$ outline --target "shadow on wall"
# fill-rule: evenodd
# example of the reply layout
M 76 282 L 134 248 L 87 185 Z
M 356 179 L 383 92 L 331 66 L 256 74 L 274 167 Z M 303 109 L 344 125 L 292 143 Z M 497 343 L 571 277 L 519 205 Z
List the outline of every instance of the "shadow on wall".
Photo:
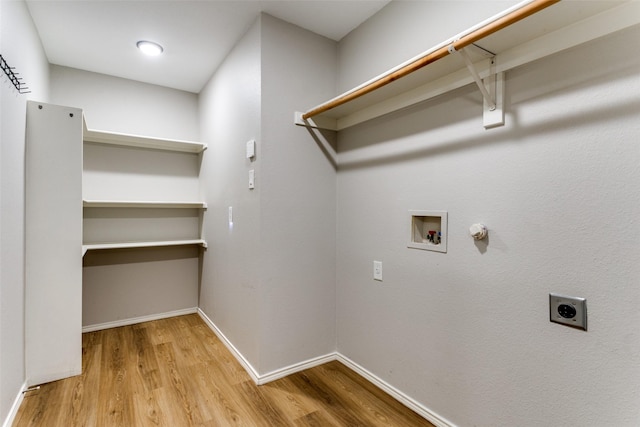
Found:
M 482 126 L 479 120 L 474 120 L 473 125 L 479 127 L 473 136 L 458 139 L 440 140 L 435 144 L 425 145 L 427 137 L 422 139 L 420 146 L 396 143 L 392 140 L 400 140 L 405 135 L 432 132 L 433 128 L 429 127 L 429 121 L 418 123 L 407 115 L 400 119 L 391 115 L 380 120 L 375 125 L 375 129 L 367 131 L 367 136 L 379 136 L 380 138 L 369 138 L 362 144 L 363 137 L 358 144 L 351 144 L 339 141 L 338 162 L 337 168 L 341 171 L 378 166 L 429 157 L 491 144 L 511 143 L 529 135 L 542 135 L 555 132 L 561 129 L 573 127 L 578 123 L 589 123 L 606 122 L 612 117 L 637 117 L 640 113 L 640 100 L 629 100 L 615 106 L 604 109 L 599 105 L 593 105 L 589 110 L 567 111 L 565 115 L 521 128 L 518 119 L 517 112 L 507 106 L 507 128 L 495 129 L 481 134 Z M 392 149 L 366 152 L 362 149 L 385 142 L 394 145 Z M 387 132 L 375 132 L 381 127 L 395 129 L 392 139 Z M 474 107 L 473 117 L 479 117 L 482 113 Z M 427 114 L 424 106 L 418 111 L 422 114 Z M 404 122 L 414 122 L 411 126 L 404 126 Z M 395 120 L 393 126 L 389 123 Z
M 336 171 L 337 169 L 337 132 L 329 130 L 310 128 L 312 127 L 305 127 L 309 134 L 313 139 L 327 160 Z
M 523 126 L 518 119 L 516 105 L 555 94 L 566 93 L 600 85 L 606 85 L 615 80 L 620 80 L 637 75 L 637 66 L 635 60 L 612 50 L 606 52 L 609 68 L 603 66 L 600 57 L 597 64 L 592 64 L 593 59 L 589 49 L 581 49 L 572 55 L 560 53 L 544 61 L 554 61 L 553 65 L 538 64 L 509 72 L 507 76 L 507 95 L 505 100 L 506 126 L 485 131 L 482 127 L 482 99 L 474 85 L 468 85 L 441 96 L 342 131 L 338 137 L 337 170 L 346 170 L 370 167 L 434 156 L 490 144 L 508 143 L 533 134 L 541 135 L 572 127 L 579 123 L 592 123 L 605 122 L 614 117 L 636 117 L 640 111 L 640 101 L 634 99 L 620 100 L 614 105 L 595 101 L 591 104 L 577 106 L 561 115 Z M 439 139 L 439 133 L 454 125 L 465 126 L 472 130 L 462 138 L 452 138 L 449 134 Z M 516 78 L 521 86 L 516 93 L 508 89 Z
M 490 234 L 487 234 L 487 236 L 480 240 L 474 240 L 474 244 L 478 250 L 479 253 L 482 254 L 486 253 L 490 242 Z

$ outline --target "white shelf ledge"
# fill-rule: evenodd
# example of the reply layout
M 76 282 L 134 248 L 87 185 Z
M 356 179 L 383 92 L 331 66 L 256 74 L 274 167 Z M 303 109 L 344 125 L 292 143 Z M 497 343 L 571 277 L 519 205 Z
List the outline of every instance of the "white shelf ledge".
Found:
M 640 2 L 612 0 L 604 2 L 576 1 L 562 1 L 481 39 L 477 43 L 466 48 L 479 75 L 483 79 L 494 73 L 500 73 L 576 46 L 640 24 Z M 506 11 L 446 40 L 412 59 L 342 94 L 304 112 L 295 112 L 294 123 L 301 126 L 314 127 L 338 131 L 419 103 L 474 82 L 460 55 L 454 52 L 401 78 L 391 79 L 394 74 L 406 66 L 448 46 L 470 33 L 497 20 L 509 11 L 527 5 L 527 0 Z M 353 94 L 374 83 L 387 78 L 390 83 L 336 106 L 336 101 L 349 98 Z M 482 51 L 495 53 L 495 65 L 491 64 L 492 59 L 483 57 Z M 328 110 L 318 113 L 313 113 L 324 109 Z
M 83 207 L 90 208 L 160 208 L 158 209 L 166 208 L 172 208 L 177 209 L 181 208 L 192 209 L 207 209 L 207 204 L 204 202 L 191 202 L 169 201 L 128 201 L 106 200 L 83 200 Z
M 207 145 L 203 143 L 183 140 L 178 140 L 150 137 L 128 134 L 88 129 L 86 125 L 86 121 L 84 121 L 84 127 L 83 138 L 84 142 L 88 142 L 140 148 L 199 154 L 206 150 Z
M 93 250 L 118 249 L 133 248 L 165 247 L 168 246 L 194 245 L 198 245 L 204 248 L 207 248 L 207 244 L 205 240 L 201 239 L 193 239 L 189 240 L 177 240 L 165 241 L 143 242 L 132 242 L 110 243 L 103 243 L 87 244 L 82 246 L 82 255 L 84 256 L 88 250 Z

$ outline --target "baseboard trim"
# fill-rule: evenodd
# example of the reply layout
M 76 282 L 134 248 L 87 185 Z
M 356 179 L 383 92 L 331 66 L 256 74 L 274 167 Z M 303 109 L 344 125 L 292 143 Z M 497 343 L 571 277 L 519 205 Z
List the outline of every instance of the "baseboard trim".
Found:
M 18 393 L 2 426 L 3 427 L 11 427 L 13 423 L 18 412 L 20 406 L 24 398 L 24 392 L 27 388 L 26 381 L 20 389 Z
M 392 397 L 430 422 L 437 427 L 456 427 L 455 425 L 391 385 L 345 356 L 336 352 L 321 356 L 261 375 L 257 371 L 205 313 L 199 307 L 197 312 L 203 320 L 223 343 L 248 373 L 255 384 L 262 385 L 301 371 L 329 362 L 336 360 L 363 377 Z
M 260 375 L 251 364 L 206 314 L 199 307 L 187 309 L 99 324 L 83 327 L 83 333 L 139 323 L 188 314 L 197 313 L 223 343 L 245 370 L 256 385 L 263 385 L 295 373 L 336 360 L 360 375 L 392 397 L 430 422 L 437 427 L 456 427 L 455 425 L 388 383 L 347 357 L 339 353 L 335 352 L 320 356 Z M 6 420 L 2 427 L 10 427 L 16 415 L 23 398 L 22 390 L 16 399 Z M 27 389 L 25 383 L 21 390 Z
M 198 307 L 198 313 L 203 320 L 223 343 L 248 373 L 256 385 L 263 385 L 270 382 L 287 376 L 300 371 L 311 368 L 336 359 L 335 353 L 333 353 L 311 359 L 261 375 L 232 343 L 207 315 Z
M 83 326 L 82 331 L 83 333 L 118 327 L 131 325 L 144 322 L 162 319 L 184 315 L 197 313 L 199 309 L 195 307 L 155 314 L 120 320 L 91 325 Z
M 399 390 L 342 354 L 338 353 L 337 360 L 352 370 L 360 375 L 392 397 L 424 418 L 433 424 L 437 427 L 456 427 L 454 424 L 432 411 L 414 399 Z
M 254 383 L 259 384 L 259 374 L 242 354 L 215 324 L 199 307 L 196 312 L 223 343 L 250 376 Z
M 337 359 L 335 352 L 297 363 L 284 368 L 278 369 L 266 374 L 260 376 L 259 379 L 258 385 L 262 385 L 285 377 L 289 375 L 333 361 Z

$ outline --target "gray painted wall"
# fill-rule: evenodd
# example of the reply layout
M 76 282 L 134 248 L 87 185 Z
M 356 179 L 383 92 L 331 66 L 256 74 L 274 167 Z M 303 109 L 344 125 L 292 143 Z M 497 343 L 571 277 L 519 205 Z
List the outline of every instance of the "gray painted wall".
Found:
M 264 373 L 335 351 L 335 217 L 336 191 L 335 170 L 330 157 L 324 151 L 330 149 L 335 135 L 316 132 L 311 135 L 307 129 L 293 125 L 293 112 L 318 103 L 335 90 L 336 47 L 334 42 L 270 16 L 262 15 L 262 167 L 261 242 L 262 258 L 261 323 L 263 327 L 261 338 L 260 371 Z
M 199 253 L 195 247 L 172 247 L 90 252 L 83 258 L 83 327 L 194 308 L 198 305 L 199 271 Z M 198 99 L 196 94 L 60 66 L 51 66 L 51 97 L 53 103 L 82 108 L 89 128 L 106 131 L 198 141 Z M 84 144 L 83 198 L 92 200 L 195 201 L 199 198 L 200 159 L 197 155 L 92 144 Z M 187 211 L 173 212 L 171 218 L 153 218 L 157 213 L 151 210 L 142 211 L 93 209 L 87 214 L 98 217 L 84 221 L 84 241 L 160 240 L 198 237 L 197 214 Z M 165 210 L 160 215 L 171 214 Z
M 88 251 L 83 260 L 82 326 L 98 325 L 128 319 L 195 308 L 198 304 L 199 264 L 199 248 L 194 246 L 143 249 L 111 250 L 99 253 Z
M 88 128 L 99 130 L 171 139 L 198 141 L 198 103 L 196 94 L 159 86 L 52 64 L 51 69 L 51 97 L 58 104 L 82 108 Z
M 640 418 L 637 399 L 640 376 L 640 333 L 630 326 L 640 323 L 638 244 L 640 193 L 638 102 L 640 60 L 623 48 L 626 40 L 639 40 L 640 32 L 636 29 L 525 66 L 507 73 L 507 126 L 488 131 L 482 128 L 481 99 L 476 87 L 470 85 L 418 106 L 343 131 L 338 136 L 337 311 L 338 351 L 458 426 L 544 426 L 565 424 L 635 426 Z M 419 2 L 393 3 L 341 42 L 340 79 L 363 81 L 371 76 L 367 61 L 345 55 L 343 49 L 372 53 L 372 63 L 392 66 L 397 57 L 391 46 L 374 46 L 378 39 L 393 38 L 401 46 L 417 34 L 407 30 L 426 5 Z M 447 254 L 408 249 L 408 209 L 448 210 L 448 250 Z M 580 296 L 588 299 L 589 332 L 549 323 L 548 292 Z M 483 221 L 490 229 L 487 242 L 475 243 L 468 233 L 469 225 Z M 372 280 L 372 260 L 383 261 L 384 282 Z M 435 21 L 447 21 L 448 15 L 436 15 Z M 400 11 L 407 20 L 395 20 Z
M 474 23 L 510 6 L 513 2 L 485 2 L 477 15 L 475 2 L 394 2 L 340 42 L 337 52 L 332 42 L 267 16 L 261 17 L 234 49 L 200 95 L 172 93 L 53 66 L 52 101 L 86 108 L 91 128 L 201 140 L 210 144 L 203 157 L 200 194 L 210 204 L 204 220 L 210 247 L 203 257 L 200 306 L 261 375 L 334 350 L 338 351 L 458 426 L 547 425 L 563 424 L 634 426 L 640 417 L 635 400 L 640 379 L 640 336 L 626 325 L 640 322 L 637 255 L 637 218 L 640 213 L 638 127 L 639 60 L 621 48 L 626 42 L 616 35 L 507 73 L 507 126 L 489 131 L 482 130 L 479 93 L 471 85 L 410 109 L 347 130 L 339 134 L 337 182 L 333 164 L 333 136 L 292 126 L 292 113 L 314 105 L 389 68 Z M 0 302 L 0 416 L 5 417 L 24 380 L 23 295 L 23 184 L 24 98 L 3 84 L 0 165 Z M 1 2 L 1 52 L 26 74 L 35 99 L 48 99 L 48 67 L 23 2 Z M 449 252 L 444 254 L 406 248 L 408 209 L 441 209 L 449 211 Z M 548 322 L 547 294 L 554 291 L 588 298 L 590 330 L 585 333 Z M 142 102 L 144 113 L 136 120 L 130 110 L 104 115 L 123 106 L 121 95 L 96 103 L 95 90 L 104 82 L 148 100 L 166 97 L 172 102 Z M 468 226 L 480 220 L 490 226 L 489 240 L 477 244 L 467 235 Z M 251 163 L 244 156 L 245 142 L 253 137 L 257 142 L 257 159 Z M 384 282 L 372 281 L 372 260 L 384 261 Z M 438 24 L 459 26 L 444 33 L 422 24 L 426 13 Z M 87 99 L 67 86 L 86 79 Z M 247 189 L 247 173 L 256 169 L 256 190 Z M 175 109 L 177 121 L 156 120 Z M 228 206 L 234 206 L 233 229 L 228 224 Z M 625 34 L 627 40 L 640 38 L 637 30 Z M 465 15 L 453 15 L 451 8 L 463 8 Z
M 30 99 L 46 102 L 49 98 L 49 66 L 25 3 L 21 1 L 1 1 L 0 6 L 0 52 L 30 88 L 31 94 L 19 95 L 4 76 L 0 88 L 0 294 L 0 420 L 5 420 L 25 381 L 24 321 L 24 182 L 26 101 Z
M 202 267 L 202 286 L 200 292 L 200 308 L 216 325 L 254 367 L 258 367 L 260 333 L 261 329 L 259 297 L 261 256 L 260 246 L 261 218 L 260 214 L 262 155 L 261 118 L 260 22 L 257 21 L 229 54 L 200 94 L 200 134 L 209 147 L 203 159 L 201 178 L 201 192 L 209 207 L 205 219 L 204 233 L 209 245 Z M 251 139 L 256 139 L 256 161 L 252 162 L 245 158 L 245 143 Z M 253 168 L 256 172 L 256 189 L 248 190 L 248 171 Z M 228 207 L 233 207 L 233 225 L 228 222 Z
M 429 1 L 392 1 L 379 12 L 366 21 L 340 41 L 338 52 L 339 69 L 337 75 L 337 86 L 340 94 L 424 52 L 434 46 L 503 11 L 520 2 L 516 0 L 486 1 L 458 0 L 454 1 L 431 0 Z
M 203 163 L 202 190 L 209 205 L 205 230 L 210 247 L 204 261 L 200 307 L 241 353 L 260 376 L 308 359 L 331 353 L 335 347 L 335 172 L 332 164 L 305 129 L 293 127 L 293 111 L 318 102 L 334 90 L 335 43 L 264 14 L 233 50 L 205 88 L 200 96 L 201 132 L 210 149 Z M 250 138 L 257 141 L 256 159 L 252 161 L 245 159 L 245 144 Z M 256 189 L 248 190 L 248 172 L 252 168 L 256 173 Z M 233 206 L 234 226 L 228 224 L 228 207 Z M 309 77 L 316 84 L 308 88 Z M 321 144 L 328 141 L 320 134 Z

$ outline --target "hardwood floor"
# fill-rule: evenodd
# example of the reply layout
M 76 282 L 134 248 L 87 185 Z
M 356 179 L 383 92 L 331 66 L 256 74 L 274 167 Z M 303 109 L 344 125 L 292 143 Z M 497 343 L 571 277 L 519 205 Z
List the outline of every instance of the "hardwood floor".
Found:
M 42 385 L 39 390 L 27 393 L 14 422 L 13 427 L 34 426 L 56 427 L 87 426 L 121 426 L 125 427 L 154 426 L 180 427 L 193 426 L 433 426 L 425 420 L 340 363 L 332 362 L 257 387 L 225 346 L 199 317 L 194 314 L 83 334 L 83 375 Z

